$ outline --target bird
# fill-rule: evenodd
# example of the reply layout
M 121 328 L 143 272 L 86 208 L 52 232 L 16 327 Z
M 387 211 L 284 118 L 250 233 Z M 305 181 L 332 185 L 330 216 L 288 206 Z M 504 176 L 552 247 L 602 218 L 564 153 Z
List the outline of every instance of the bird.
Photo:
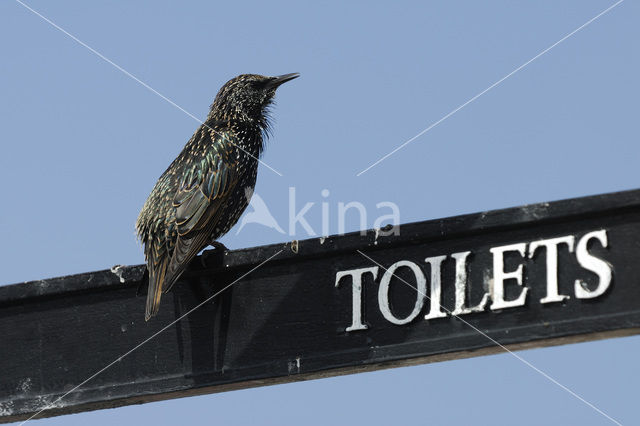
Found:
M 254 74 L 242 74 L 225 83 L 215 97 L 205 121 L 200 125 L 179 154 L 157 181 L 140 212 L 135 225 L 137 235 L 144 248 L 148 286 L 145 314 L 145 321 L 149 320 L 158 313 L 162 294 L 169 291 L 185 270 L 191 260 L 205 247 L 212 244 L 217 250 L 225 247 L 217 241 L 234 226 L 249 203 L 248 193 L 253 193 L 257 178 L 258 163 L 271 129 L 270 110 L 277 87 L 300 76 L 298 72 L 272 77 Z

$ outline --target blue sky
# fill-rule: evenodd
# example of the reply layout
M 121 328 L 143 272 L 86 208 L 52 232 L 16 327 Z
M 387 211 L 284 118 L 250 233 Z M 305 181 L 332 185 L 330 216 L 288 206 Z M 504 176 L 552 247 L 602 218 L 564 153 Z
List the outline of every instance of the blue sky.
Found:
M 194 115 L 203 119 L 216 92 L 225 81 L 240 73 L 280 74 L 299 71 L 302 77 L 280 88 L 274 112 L 274 131 L 263 160 L 284 176 L 261 167 L 256 190 L 280 224 L 287 225 L 289 187 L 295 187 L 298 202 L 315 202 L 307 218 L 320 234 L 321 201 L 330 203 L 330 232 L 337 232 L 337 202 L 361 201 L 368 209 L 372 227 L 377 203 L 388 200 L 399 206 L 403 223 L 511 206 L 628 189 L 638 188 L 637 100 L 640 94 L 639 3 L 627 0 L 366 173 L 357 173 L 615 3 L 607 1 L 378 2 L 95 2 L 31 0 L 29 5 Z M 199 125 L 196 121 L 12 0 L 0 2 L 0 88 L 1 176 L 6 207 L 0 213 L 1 284 L 108 268 L 114 264 L 141 264 L 144 258 L 133 234 L 133 224 L 151 186 Z M 609 420 L 507 354 L 134 406 L 41 420 L 39 425 L 136 424 L 152 420 L 155 425 L 191 424 L 406 424 L 611 424 Z M 625 425 L 637 422 L 636 386 L 640 337 L 625 338 L 521 352 L 521 356 Z M 238 235 L 234 228 L 222 241 L 231 249 L 283 241 L 287 235 L 250 223 Z M 355 216 L 346 221 L 347 231 L 360 228 Z

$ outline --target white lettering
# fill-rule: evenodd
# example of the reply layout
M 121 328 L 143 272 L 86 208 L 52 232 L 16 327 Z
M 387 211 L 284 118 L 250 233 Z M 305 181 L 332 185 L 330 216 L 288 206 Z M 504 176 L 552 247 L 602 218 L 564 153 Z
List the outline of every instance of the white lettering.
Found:
M 445 313 L 441 311 L 441 265 L 446 256 L 436 256 L 436 257 L 425 258 L 425 262 L 429 263 L 431 268 L 430 291 L 430 312 L 423 318 L 426 320 L 437 318 L 446 317 Z
M 501 309 L 520 306 L 524 305 L 528 289 L 524 287 L 519 296 L 515 299 L 507 302 L 504 298 L 504 281 L 508 279 L 515 279 L 518 285 L 522 287 L 523 281 L 523 271 L 524 267 L 521 263 L 515 271 L 509 272 L 504 271 L 504 252 L 516 251 L 524 258 L 526 250 L 526 243 L 519 243 L 510 245 L 492 248 L 490 250 L 493 255 L 493 285 L 491 289 L 491 296 L 493 301 L 490 307 L 491 310 Z
M 591 255 L 588 251 L 588 246 L 589 240 L 596 238 L 602 245 L 604 249 L 608 247 L 607 235 L 605 230 L 601 230 L 591 232 L 583 236 L 579 241 L 576 248 L 576 256 L 579 263 L 582 267 L 597 274 L 599 278 L 598 285 L 595 290 L 589 290 L 585 282 L 580 280 L 576 280 L 574 287 L 576 297 L 580 299 L 591 299 L 601 296 L 607 290 L 611 283 L 612 277 L 612 269 L 611 265 L 601 259 Z
M 455 259 L 456 264 L 455 281 L 455 308 L 451 314 L 454 315 L 462 315 L 476 312 L 480 312 L 484 310 L 489 298 L 489 293 L 485 292 L 479 304 L 473 307 L 466 307 L 467 287 L 467 261 L 468 255 L 472 252 L 466 251 L 467 252 L 455 253 L 450 256 Z
M 560 302 L 570 297 L 567 295 L 560 295 L 558 292 L 558 246 L 561 244 L 567 244 L 569 252 L 573 252 L 575 240 L 574 236 L 567 236 L 532 242 L 529 246 L 529 258 L 533 258 L 538 247 L 546 247 L 546 285 L 547 291 L 545 296 L 539 301 L 542 303 Z
M 365 330 L 369 327 L 363 323 L 362 306 L 362 276 L 366 273 L 372 273 L 374 281 L 377 278 L 378 266 L 370 267 L 344 271 L 338 271 L 336 274 L 335 287 L 338 287 L 341 279 L 345 276 L 352 276 L 352 322 L 351 326 L 347 327 L 345 331 Z
M 426 279 L 420 267 L 413 262 L 402 260 L 391 265 L 381 278 L 378 296 L 379 308 L 384 317 L 390 322 L 397 325 L 407 324 L 416 318 L 419 314 L 423 307 L 426 293 Z M 416 300 L 413 311 L 406 318 L 398 318 L 391 312 L 389 302 L 389 291 L 390 281 L 396 270 L 401 267 L 408 267 L 414 273 L 416 280 L 416 286 L 414 287 L 417 291 Z

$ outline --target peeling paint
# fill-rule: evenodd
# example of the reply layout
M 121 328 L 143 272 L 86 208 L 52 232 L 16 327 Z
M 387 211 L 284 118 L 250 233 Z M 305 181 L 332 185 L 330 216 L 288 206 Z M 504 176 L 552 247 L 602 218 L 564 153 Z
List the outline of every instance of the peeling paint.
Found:
M 54 399 L 50 396 L 43 396 L 35 399 L 38 405 L 37 410 L 48 410 L 54 408 L 59 408 L 64 407 L 67 405 L 61 397 Z
M 456 285 L 455 290 L 455 301 L 461 300 L 462 301 L 466 300 L 466 286 L 463 285 L 459 286 Z M 456 283 L 460 282 L 462 283 L 466 283 L 466 273 L 465 269 L 460 268 L 456 268 L 456 276 L 455 281 Z
M 293 240 L 291 243 L 291 248 L 292 252 L 297 254 L 299 250 L 298 240 Z
M 300 373 L 301 371 L 301 357 L 299 356 L 294 359 L 296 360 L 290 361 L 288 363 L 288 372 L 289 374 L 296 373 Z
M 18 386 L 18 390 L 24 393 L 27 393 L 31 388 L 32 383 L 31 382 L 31 378 L 27 378 L 23 380 L 22 380 Z
M 124 265 L 115 265 L 110 268 L 110 271 L 119 277 L 120 283 L 125 283 L 125 280 L 123 276 L 124 270 Z
M 524 217 L 528 219 L 539 219 L 546 216 L 548 212 L 549 203 L 540 203 L 538 204 L 532 204 L 526 205 L 521 207 L 520 210 Z
M 494 281 L 492 273 L 490 270 L 485 270 L 483 275 L 483 286 L 485 291 L 489 293 L 490 297 L 494 296 L 493 295 Z
M 68 405 L 64 402 L 62 397 L 44 396 L 39 396 L 29 401 L 26 406 L 21 407 L 21 411 L 25 408 L 32 412 L 38 412 L 56 408 L 66 407 Z M 6 401 L 1 403 L 0 404 L 0 417 L 11 416 L 16 414 L 14 404 L 12 401 Z
M 319 238 L 319 242 L 322 246 L 323 245 L 327 237 L 325 236 L 323 236 Z
M 13 415 L 13 405 L 14 405 L 12 401 L 8 401 L 0 403 L 0 417 L 4 417 Z

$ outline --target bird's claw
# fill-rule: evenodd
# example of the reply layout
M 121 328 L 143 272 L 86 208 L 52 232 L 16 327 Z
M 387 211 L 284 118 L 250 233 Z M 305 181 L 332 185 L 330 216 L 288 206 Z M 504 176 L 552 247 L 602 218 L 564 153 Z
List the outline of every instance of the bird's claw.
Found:
M 224 253 L 229 250 L 225 245 L 217 241 L 214 241 L 209 244 L 215 249 L 213 252 L 209 251 L 205 251 L 200 257 L 200 261 L 202 266 L 206 268 L 216 266 L 221 266 L 224 262 Z
M 229 250 L 224 244 L 217 241 L 212 241 L 210 245 L 214 247 L 217 250 L 223 251 L 227 251 Z

